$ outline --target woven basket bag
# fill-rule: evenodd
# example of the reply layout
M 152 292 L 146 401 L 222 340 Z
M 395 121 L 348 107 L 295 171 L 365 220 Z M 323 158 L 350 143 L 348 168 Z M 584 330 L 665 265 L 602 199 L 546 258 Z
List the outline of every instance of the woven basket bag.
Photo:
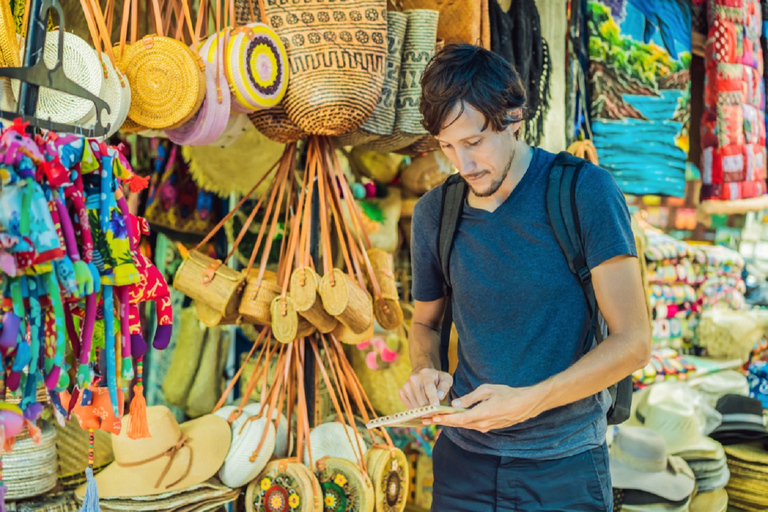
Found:
M 397 0 L 404 10 L 417 9 L 427 9 L 440 11 L 440 19 L 437 36 L 448 44 L 455 43 L 467 43 L 479 45 L 490 50 L 490 24 L 488 2 L 493 0 Z
M 354 131 L 372 114 L 382 92 L 387 52 L 387 19 L 386 0 L 339 0 L 333 3 L 320 0 L 307 0 L 287 6 L 283 0 L 264 0 L 266 16 L 261 16 L 283 40 L 288 57 L 291 78 L 283 103 L 290 119 L 307 134 L 336 136 Z
M 285 144 L 296 142 L 307 138 L 308 134 L 291 121 L 287 114 L 283 105 L 279 104 L 273 108 L 267 110 L 257 111 L 249 114 L 248 117 L 257 130 L 273 141 Z
M 245 508 L 246 512 L 270 512 L 274 511 L 309 512 L 323 512 L 323 491 L 318 480 L 310 469 L 303 464 L 285 459 L 274 461 L 268 464 L 263 473 L 249 484 L 246 489 L 246 495 Z
M 205 98 L 206 88 L 205 66 L 200 56 L 182 42 L 165 36 L 161 20 L 160 9 L 157 0 L 152 1 L 155 12 L 156 34 L 147 36 L 127 47 L 120 57 L 118 65 L 126 75 L 130 84 L 132 93 L 132 103 L 128 114 L 131 120 L 146 128 L 158 130 L 179 127 L 195 115 Z

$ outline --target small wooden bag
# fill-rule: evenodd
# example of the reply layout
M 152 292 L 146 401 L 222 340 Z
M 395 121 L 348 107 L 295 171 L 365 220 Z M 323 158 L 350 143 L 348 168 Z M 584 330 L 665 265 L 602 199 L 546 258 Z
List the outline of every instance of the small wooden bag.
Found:
M 194 300 L 202 303 L 212 310 L 224 317 L 229 317 L 237 313 L 240 296 L 243 289 L 245 279 L 242 274 L 224 265 L 220 260 L 216 260 L 194 249 L 181 264 L 175 276 L 173 286 L 190 297 Z

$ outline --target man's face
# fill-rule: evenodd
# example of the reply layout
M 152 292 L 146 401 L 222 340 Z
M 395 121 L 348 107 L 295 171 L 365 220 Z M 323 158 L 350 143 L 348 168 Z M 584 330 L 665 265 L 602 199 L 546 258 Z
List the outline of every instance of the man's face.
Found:
M 444 153 L 466 181 L 474 195 L 478 197 L 489 197 L 497 192 L 510 172 L 516 140 L 514 135 L 521 123 L 514 123 L 501 132 L 495 132 L 490 126 L 484 130 L 485 118 L 482 114 L 471 106 L 465 103 L 463 114 L 456 118 L 462 107 L 458 103 L 447 118 L 450 125 L 442 129 L 437 137 Z

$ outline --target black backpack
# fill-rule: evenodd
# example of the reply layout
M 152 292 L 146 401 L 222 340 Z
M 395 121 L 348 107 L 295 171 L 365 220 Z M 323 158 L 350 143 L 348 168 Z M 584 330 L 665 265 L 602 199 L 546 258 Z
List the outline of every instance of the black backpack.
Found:
M 591 326 L 583 345 L 583 355 L 595 345 L 601 343 L 607 334 L 607 326 L 599 311 L 581 240 L 581 233 L 576 201 L 576 186 L 579 174 L 586 161 L 562 151 L 557 156 L 550 172 L 546 198 L 547 213 L 556 238 L 567 259 L 570 271 L 578 277 L 586 300 L 591 318 Z M 448 372 L 448 349 L 453 318 L 450 298 L 451 292 L 449 269 L 450 253 L 461 216 L 467 191 L 466 182 L 457 174 L 453 174 L 444 183 L 442 193 L 442 205 L 438 243 L 438 255 L 443 273 L 445 294 L 447 301 L 441 333 L 440 353 L 442 370 Z M 632 375 L 609 387 L 612 403 L 607 415 L 608 424 L 619 424 L 629 419 L 632 394 Z

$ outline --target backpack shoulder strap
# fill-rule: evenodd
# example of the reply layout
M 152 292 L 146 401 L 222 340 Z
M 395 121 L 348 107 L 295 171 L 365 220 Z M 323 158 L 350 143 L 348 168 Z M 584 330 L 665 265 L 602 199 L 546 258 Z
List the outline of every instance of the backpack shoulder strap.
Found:
M 446 181 L 443 186 L 442 194 L 441 213 L 438 235 L 438 255 L 443 275 L 444 283 L 444 287 L 447 293 L 450 288 L 449 264 L 453 241 L 461 216 L 467 187 L 466 183 L 459 174 L 452 174 Z
M 562 152 L 557 155 L 550 172 L 546 196 L 546 205 L 548 217 L 558 243 L 566 257 L 570 271 L 577 276 L 588 304 L 595 336 L 602 342 L 602 332 L 597 323 L 597 304 L 591 278 L 591 273 L 587 263 L 581 238 L 581 231 L 576 201 L 576 190 L 579 174 L 586 161 L 566 152 Z M 590 347 L 591 335 L 585 344 L 585 353 Z
M 459 174 L 452 174 L 446 181 L 443 186 L 442 194 L 441 213 L 438 232 L 438 254 L 444 281 L 444 295 L 447 297 L 440 336 L 440 359 L 442 371 L 449 372 L 449 361 L 448 356 L 451 330 L 453 321 L 451 298 L 451 288 L 449 272 L 449 264 L 453 241 L 460 220 L 467 188 L 466 183 Z

